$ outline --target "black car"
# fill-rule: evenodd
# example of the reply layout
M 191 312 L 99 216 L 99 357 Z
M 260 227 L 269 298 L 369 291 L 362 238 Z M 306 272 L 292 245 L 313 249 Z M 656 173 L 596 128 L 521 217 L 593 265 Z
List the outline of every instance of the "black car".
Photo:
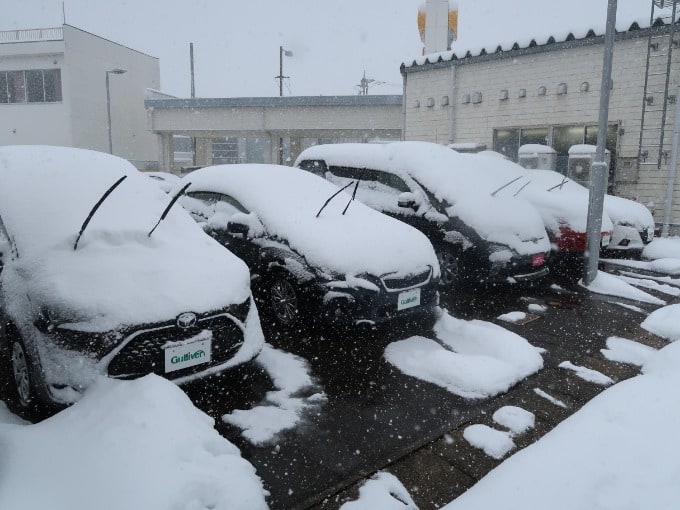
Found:
M 281 326 L 313 324 L 376 325 L 394 320 L 433 321 L 437 310 L 439 267 L 430 242 L 417 230 L 353 201 L 350 189 L 346 193 L 321 178 L 295 168 L 272 165 L 224 165 L 200 169 L 185 177 L 184 187 L 190 183 L 182 203 L 207 232 L 248 264 L 253 278 L 252 287 L 263 314 L 267 313 Z
M 263 336 L 249 286 L 248 267 L 204 233 L 181 207 L 172 208 L 172 199 L 123 159 L 91 151 L 53 147 L 0 147 L 0 375 L 12 384 L 14 397 L 10 404 L 23 416 L 76 401 L 84 389 L 98 376 L 129 378 L 155 373 L 179 383 L 222 371 L 256 357 L 263 344 Z
M 357 198 L 371 207 L 411 225 L 426 234 L 435 248 L 441 267 L 441 284 L 443 289 L 455 292 L 462 284 L 476 286 L 480 284 L 513 283 L 539 280 L 549 273 L 546 262 L 550 246 L 541 218 L 532 206 L 520 199 L 501 198 L 485 190 L 479 181 L 483 177 L 461 166 L 454 151 L 438 145 L 422 142 L 397 142 L 388 144 L 353 144 L 319 145 L 304 150 L 295 165 L 320 176 L 341 187 L 358 181 Z

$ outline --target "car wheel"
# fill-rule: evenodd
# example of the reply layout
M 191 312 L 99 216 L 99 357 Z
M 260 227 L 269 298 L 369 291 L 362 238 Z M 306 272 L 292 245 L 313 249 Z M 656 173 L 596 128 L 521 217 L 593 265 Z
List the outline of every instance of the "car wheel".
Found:
M 280 323 L 285 326 L 289 326 L 295 323 L 299 317 L 300 313 L 300 302 L 298 293 L 295 287 L 287 278 L 280 276 L 275 276 L 271 282 L 269 288 L 269 304 L 274 317 Z
M 436 254 L 440 265 L 441 274 L 440 279 L 440 286 L 445 289 L 450 289 L 460 283 L 461 276 L 460 271 L 460 261 L 457 253 L 444 249 L 439 249 Z
M 10 357 L 14 387 L 16 394 L 17 403 L 20 408 L 26 410 L 30 408 L 34 398 L 34 387 L 31 377 L 31 366 L 23 342 L 17 339 L 12 339 L 10 345 Z

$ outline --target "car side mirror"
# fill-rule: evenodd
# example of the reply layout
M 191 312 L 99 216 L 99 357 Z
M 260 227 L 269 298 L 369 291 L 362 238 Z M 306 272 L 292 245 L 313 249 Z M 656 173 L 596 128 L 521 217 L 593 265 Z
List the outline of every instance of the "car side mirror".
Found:
M 420 205 L 421 201 L 419 199 L 414 193 L 410 192 L 403 192 L 398 197 L 398 207 L 403 208 L 417 210 Z
M 238 234 L 250 238 L 261 237 L 264 233 L 264 227 L 256 214 L 252 212 L 248 214 L 242 213 L 237 213 L 230 216 L 228 221 L 226 231 L 231 234 Z

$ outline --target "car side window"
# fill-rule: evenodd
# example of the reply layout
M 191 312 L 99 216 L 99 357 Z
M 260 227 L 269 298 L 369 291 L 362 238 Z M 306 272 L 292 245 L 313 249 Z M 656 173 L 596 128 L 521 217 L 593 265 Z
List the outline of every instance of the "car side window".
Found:
M 374 189 L 381 189 L 387 192 L 392 191 L 398 194 L 411 191 L 409 187 L 401 177 L 391 173 L 378 170 L 364 170 L 364 180 L 375 183 Z
M 327 166 L 325 162 L 321 160 L 304 160 L 299 164 L 299 168 L 306 170 L 319 176 L 324 177 L 327 170 L 328 170 Z

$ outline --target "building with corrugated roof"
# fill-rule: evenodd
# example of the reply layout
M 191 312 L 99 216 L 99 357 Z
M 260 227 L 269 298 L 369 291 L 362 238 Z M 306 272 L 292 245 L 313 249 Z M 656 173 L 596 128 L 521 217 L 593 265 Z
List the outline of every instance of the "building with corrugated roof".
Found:
M 408 140 L 421 140 L 439 143 L 477 143 L 499 152 L 516 161 L 520 145 L 537 143 L 552 146 L 557 152 L 557 170 L 567 173 L 569 147 L 579 144 L 595 144 L 597 138 L 600 89 L 604 47 L 604 26 L 600 27 L 512 42 L 504 41 L 492 47 L 456 50 L 425 55 L 401 65 L 404 82 L 403 137 Z M 675 232 L 680 231 L 680 181 L 674 180 L 672 200 L 668 202 L 666 193 L 675 170 L 669 171 L 677 96 L 680 55 L 677 19 L 677 0 L 653 0 L 649 23 L 634 22 L 624 27 L 619 20 L 615 42 L 607 142 L 611 157 L 609 191 L 638 201 L 651 208 L 657 222 L 663 222 L 665 208 L 670 202 L 671 222 Z

